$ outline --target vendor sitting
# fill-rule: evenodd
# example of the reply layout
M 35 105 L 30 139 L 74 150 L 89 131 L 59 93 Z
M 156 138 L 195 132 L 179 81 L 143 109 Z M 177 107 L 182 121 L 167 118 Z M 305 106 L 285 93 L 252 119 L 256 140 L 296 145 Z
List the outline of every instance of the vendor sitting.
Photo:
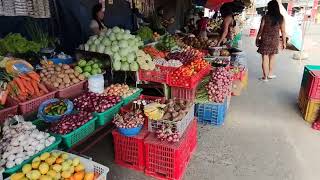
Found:
M 92 17 L 93 19 L 91 20 L 90 27 L 92 34 L 97 35 L 99 35 L 102 30 L 106 29 L 105 25 L 103 23 L 104 16 L 104 12 L 102 6 L 102 4 L 98 3 L 100 4 L 96 4 L 92 9 Z

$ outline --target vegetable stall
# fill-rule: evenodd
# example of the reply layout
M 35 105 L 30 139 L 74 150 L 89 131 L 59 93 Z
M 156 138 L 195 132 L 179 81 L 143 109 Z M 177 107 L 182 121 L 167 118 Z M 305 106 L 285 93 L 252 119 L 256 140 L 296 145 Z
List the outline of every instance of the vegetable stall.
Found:
M 69 62 L 69 56 L 65 56 L 66 59 L 48 58 L 41 59 L 36 66 L 23 59 L 15 57 L 15 53 L 38 52 L 41 47 L 26 40 L 19 34 L 11 34 L 0 41 L 0 49 L 8 55 L 1 57 L 0 70 L 1 105 L 0 116 L 1 127 L 0 166 L 4 176 L 14 180 L 45 178 L 91 180 L 107 176 L 108 168 L 91 160 L 70 153 L 73 152 L 83 153 L 93 146 L 107 134 L 112 132 L 114 143 L 115 162 L 120 165 L 159 179 L 181 179 L 193 153 L 197 145 L 197 123 L 219 126 L 224 124 L 232 95 L 241 95 L 238 86 L 245 86 L 246 68 L 242 62 L 241 52 L 225 47 L 215 47 L 216 39 L 202 39 L 184 34 L 166 35 L 160 36 L 149 28 L 142 26 L 135 36 L 129 30 L 113 27 L 97 35 L 91 36 L 87 42 L 79 46 L 77 58 Z M 168 93 L 155 93 L 142 87 L 157 84 L 164 87 Z M 167 164 L 166 170 L 153 166 L 153 163 L 163 163 Z M 126 76 L 121 82 L 114 80 L 121 72 Z M 12 40 L 21 42 L 21 46 L 12 47 Z M 133 75 L 134 83 L 129 83 L 127 77 Z

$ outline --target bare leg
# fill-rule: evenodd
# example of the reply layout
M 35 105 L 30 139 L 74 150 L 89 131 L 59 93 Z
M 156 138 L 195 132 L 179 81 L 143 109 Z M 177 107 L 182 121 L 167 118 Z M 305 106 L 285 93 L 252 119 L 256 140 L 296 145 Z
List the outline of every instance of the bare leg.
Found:
M 269 56 L 267 55 L 262 55 L 262 65 L 263 77 L 261 78 L 266 79 L 267 79 L 268 72 L 269 68 Z
M 273 69 L 275 62 L 275 54 L 270 54 L 269 57 L 269 68 L 268 66 L 269 71 L 268 76 L 271 77 L 275 74 L 273 74 Z

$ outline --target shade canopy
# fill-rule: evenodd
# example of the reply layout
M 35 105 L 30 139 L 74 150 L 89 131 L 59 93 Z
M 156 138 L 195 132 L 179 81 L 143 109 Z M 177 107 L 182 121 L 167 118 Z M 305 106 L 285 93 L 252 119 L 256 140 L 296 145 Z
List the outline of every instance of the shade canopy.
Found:
M 218 10 L 222 4 L 229 2 L 233 2 L 233 0 L 207 0 L 206 4 L 205 5 L 206 8 L 213 10 Z

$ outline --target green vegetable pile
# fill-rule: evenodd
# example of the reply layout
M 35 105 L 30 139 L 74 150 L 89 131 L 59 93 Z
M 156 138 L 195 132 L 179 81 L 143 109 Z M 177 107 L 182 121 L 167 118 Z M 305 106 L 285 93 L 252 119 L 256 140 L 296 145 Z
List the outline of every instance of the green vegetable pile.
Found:
M 89 61 L 83 60 L 85 59 L 80 59 L 80 60 L 75 68 L 74 68 L 76 72 L 77 72 L 84 75 L 84 76 L 88 78 L 89 76 L 93 75 L 100 74 L 102 73 L 102 69 L 101 69 L 103 65 L 98 61 L 100 60 L 94 59 Z
M 153 31 L 148 27 L 144 26 L 142 27 L 137 31 L 137 35 L 143 40 L 141 41 L 147 41 L 151 40 L 153 36 Z
M 23 37 L 19 34 L 18 33 L 14 34 L 10 33 L 5 38 L 0 40 L 0 55 L 5 55 L 8 53 L 16 54 L 20 54 L 30 52 L 35 52 L 35 53 L 39 52 L 41 47 L 40 46 L 39 44 L 32 41 L 29 41 Z
M 165 35 L 160 41 L 160 42 L 156 44 L 156 48 L 161 51 L 169 51 L 176 46 L 176 43 L 173 37 L 169 35 Z
M 67 109 L 67 105 L 64 101 L 61 101 L 53 103 L 50 104 L 46 107 L 45 107 L 44 111 L 46 115 L 60 115 L 64 114 Z
M 206 86 L 209 82 L 210 78 L 210 76 L 206 76 L 208 77 L 205 77 L 199 85 L 198 84 L 196 95 L 195 103 L 208 103 L 209 101 L 209 97 L 208 92 L 206 88 Z

